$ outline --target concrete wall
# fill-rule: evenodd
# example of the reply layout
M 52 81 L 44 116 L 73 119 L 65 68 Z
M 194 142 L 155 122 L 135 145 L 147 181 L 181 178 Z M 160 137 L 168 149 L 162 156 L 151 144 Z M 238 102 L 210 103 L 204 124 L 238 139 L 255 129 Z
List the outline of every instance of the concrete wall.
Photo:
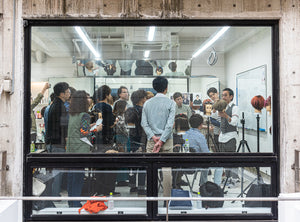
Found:
M 300 103 L 298 99 L 300 88 L 300 47 L 297 47 L 300 40 L 300 2 L 295 0 L 228 0 L 224 1 L 216 0 L 187 0 L 183 1 L 175 0 L 118 0 L 114 1 L 106 0 L 75 1 L 69 0 L 45 0 L 41 1 L 31 0 L 0 0 L 0 47 L 1 51 L 0 70 L 0 85 L 5 78 L 14 79 L 14 94 L 2 93 L 0 100 L 0 150 L 8 150 L 8 164 L 11 168 L 8 172 L 6 195 L 22 195 L 22 145 L 23 81 L 23 60 L 23 18 L 64 18 L 82 19 L 86 18 L 107 19 L 125 18 L 144 19 L 166 19 L 170 18 L 183 19 L 280 19 L 280 90 L 280 113 L 281 117 L 280 124 L 281 173 L 280 178 L 282 192 L 294 192 L 294 172 L 291 168 L 294 158 L 294 149 L 299 148 L 300 142 L 298 138 L 300 122 L 296 116 L 300 116 Z

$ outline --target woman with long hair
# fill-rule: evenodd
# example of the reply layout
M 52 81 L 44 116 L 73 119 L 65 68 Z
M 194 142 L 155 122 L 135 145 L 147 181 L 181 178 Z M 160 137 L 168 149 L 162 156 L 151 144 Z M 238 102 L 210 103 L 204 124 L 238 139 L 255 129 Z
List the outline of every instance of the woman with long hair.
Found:
M 91 129 L 94 124 L 90 124 L 90 116 L 87 114 L 89 105 L 87 93 L 84 91 L 76 91 L 73 95 L 71 99 L 69 114 L 68 137 L 67 139 L 66 150 L 67 153 L 90 153 L 91 147 L 88 137 L 94 133 L 102 130 L 102 124 L 98 125 L 92 132 Z M 82 172 L 68 173 L 68 181 L 67 188 L 69 196 L 80 196 L 82 189 L 84 181 L 84 169 L 82 169 Z M 69 207 L 81 207 L 80 201 L 69 201 Z
M 127 101 L 123 100 L 120 100 L 116 102 L 114 108 L 113 113 L 116 118 L 117 122 L 115 126 L 115 133 L 116 143 L 119 149 L 118 150 L 124 152 L 126 147 L 125 147 L 128 141 L 128 139 L 129 133 L 127 128 L 126 127 L 124 114 L 126 110 Z
M 111 91 L 110 87 L 106 85 L 101 85 L 103 86 L 99 87 L 95 93 L 95 99 L 97 103 L 96 103 L 94 107 L 94 111 L 101 114 L 103 121 L 103 129 L 101 133 L 97 133 L 96 136 L 96 140 L 97 152 L 100 152 L 105 153 L 106 151 L 111 149 L 113 145 L 113 128 L 115 124 L 115 118 L 112 112 L 112 108 L 109 102 L 112 96 L 111 95 Z

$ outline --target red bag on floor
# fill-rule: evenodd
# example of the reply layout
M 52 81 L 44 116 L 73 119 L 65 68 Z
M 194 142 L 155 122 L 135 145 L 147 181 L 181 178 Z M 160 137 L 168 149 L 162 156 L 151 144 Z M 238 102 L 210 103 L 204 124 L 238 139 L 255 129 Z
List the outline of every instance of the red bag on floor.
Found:
M 80 215 L 82 209 L 86 210 L 87 211 L 92 214 L 94 213 L 95 214 L 99 212 L 99 211 L 103 211 L 107 209 L 108 208 L 105 204 L 104 202 L 107 202 L 107 200 L 103 201 L 93 200 L 88 200 L 78 211 Z M 95 197 L 97 196 L 92 196 Z M 104 195 L 103 197 L 105 197 Z

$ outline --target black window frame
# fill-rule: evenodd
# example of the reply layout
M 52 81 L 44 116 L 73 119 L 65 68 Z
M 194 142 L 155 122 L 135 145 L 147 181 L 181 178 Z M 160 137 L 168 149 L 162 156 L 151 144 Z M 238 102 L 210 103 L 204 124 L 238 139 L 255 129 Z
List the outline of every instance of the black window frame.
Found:
M 76 160 L 83 166 L 88 166 L 90 162 L 95 163 L 101 160 L 105 166 L 110 166 L 111 161 L 120 161 L 125 166 L 136 166 L 139 164 L 152 167 L 147 168 L 147 175 L 153 179 L 153 183 L 151 182 L 148 194 L 155 194 L 157 187 L 157 171 L 159 167 L 164 166 L 202 167 L 209 166 L 226 166 L 235 167 L 264 166 L 271 168 L 271 172 L 272 196 L 278 196 L 280 187 L 280 109 L 279 97 L 280 99 L 279 82 L 279 20 L 174 20 L 67 20 L 43 20 L 33 19 L 31 20 L 24 20 L 24 84 L 23 145 L 24 150 L 23 161 L 23 196 L 30 196 L 32 193 L 32 176 L 31 171 L 32 167 L 51 167 L 55 166 L 66 167 L 72 167 Z M 76 26 L 74 25 L 83 26 L 188 26 L 265 26 L 271 27 L 272 43 L 272 116 L 273 151 L 269 153 L 226 153 L 195 154 L 182 157 L 172 154 L 163 154 L 131 155 L 117 154 L 112 156 L 105 154 L 88 154 L 84 155 L 66 154 L 30 154 L 29 150 L 30 140 L 30 96 L 31 74 L 31 28 L 35 26 Z M 80 220 L 159 220 L 166 217 L 156 215 L 157 211 L 157 203 L 153 202 L 149 202 L 147 209 L 148 215 L 145 217 L 126 215 L 118 216 L 79 216 L 54 216 L 53 219 L 65 221 Z M 212 219 L 216 220 L 233 219 L 248 220 L 277 219 L 278 215 L 277 208 L 277 203 L 273 203 L 272 211 L 272 215 L 226 215 L 221 217 L 217 215 L 196 216 L 190 215 L 169 217 L 170 219 L 181 220 L 203 220 Z M 24 220 L 49 220 L 49 215 L 45 216 L 31 216 L 31 211 L 30 202 L 25 200 L 23 210 Z M 60 157 L 58 162 L 56 157 Z

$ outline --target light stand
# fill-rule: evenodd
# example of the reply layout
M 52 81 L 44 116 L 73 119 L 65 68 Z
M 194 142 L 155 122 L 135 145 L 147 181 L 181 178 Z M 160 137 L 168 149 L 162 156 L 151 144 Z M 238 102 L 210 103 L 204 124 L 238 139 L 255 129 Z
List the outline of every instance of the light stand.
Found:
M 244 112 L 242 112 L 242 117 L 241 121 L 242 127 L 242 140 L 241 140 L 239 145 L 238 148 L 237 152 L 239 152 L 241 147 L 242 147 L 242 151 L 244 154 L 245 150 L 245 144 L 248 151 L 249 152 L 251 152 L 248 145 L 247 140 L 246 142 L 244 135 L 245 137 L 244 129 L 245 125 Z
M 257 178 L 256 178 L 246 186 L 244 190 L 243 188 L 244 178 L 243 179 L 244 173 L 244 168 L 242 168 L 242 174 L 241 189 L 241 193 L 236 197 L 243 197 L 243 195 L 251 186 L 251 185 L 257 181 L 257 183 L 263 183 L 263 181 L 259 172 L 259 167 L 256 167 L 257 174 Z M 260 117 L 258 113 L 256 118 L 257 120 L 257 152 L 261 151 L 260 150 L 259 139 L 259 133 L 260 135 L 259 129 L 259 125 Z M 243 126 L 243 138 L 244 140 L 244 128 Z M 242 116 L 244 120 L 244 113 L 242 113 Z M 248 149 L 249 153 L 250 151 L 248 145 L 247 145 Z M 236 201 L 232 201 L 233 204 Z M 244 126 L 244 125 L 242 122 L 242 125 Z M 241 123 L 242 121 L 241 119 Z M 247 140 L 246 143 L 247 144 Z M 240 149 L 240 146 L 239 147 Z M 244 150 L 243 151 L 244 153 Z
M 206 120 L 207 126 L 207 136 L 206 140 L 207 138 L 207 144 L 209 149 L 210 138 L 213 143 L 215 148 L 215 152 L 219 152 L 219 148 L 215 141 L 213 137 L 210 133 L 210 129 L 209 128 L 210 122 L 209 118 L 211 117 L 207 116 L 207 122 Z
M 260 151 L 260 138 L 259 136 L 260 132 L 259 128 L 260 130 L 259 126 L 260 116 L 258 113 L 256 118 L 257 120 L 257 153 L 261 152 Z M 263 183 L 263 181 L 259 171 L 259 167 L 256 167 L 257 174 L 257 178 L 256 179 L 258 183 Z
M 238 148 L 237 152 L 239 152 L 241 147 L 242 147 L 242 151 L 244 154 L 245 150 L 245 145 L 249 153 L 250 152 L 251 152 L 248 145 L 247 141 L 245 139 L 245 133 L 244 131 L 245 125 L 244 112 L 242 112 L 242 117 L 241 121 L 242 127 L 242 140 L 241 140 L 239 145 Z M 244 186 L 244 169 L 242 166 L 241 177 L 241 191 L 239 195 L 236 197 L 243 197 L 243 195 L 248 187 L 244 189 L 243 184 Z M 232 201 L 233 204 L 236 201 Z
M 257 120 L 257 151 L 259 154 L 260 150 L 260 146 L 259 139 L 260 141 L 259 134 L 260 134 L 259 129 L 260 129 L 259 126 L 260 117 L 258 113 L 256 118 Z

